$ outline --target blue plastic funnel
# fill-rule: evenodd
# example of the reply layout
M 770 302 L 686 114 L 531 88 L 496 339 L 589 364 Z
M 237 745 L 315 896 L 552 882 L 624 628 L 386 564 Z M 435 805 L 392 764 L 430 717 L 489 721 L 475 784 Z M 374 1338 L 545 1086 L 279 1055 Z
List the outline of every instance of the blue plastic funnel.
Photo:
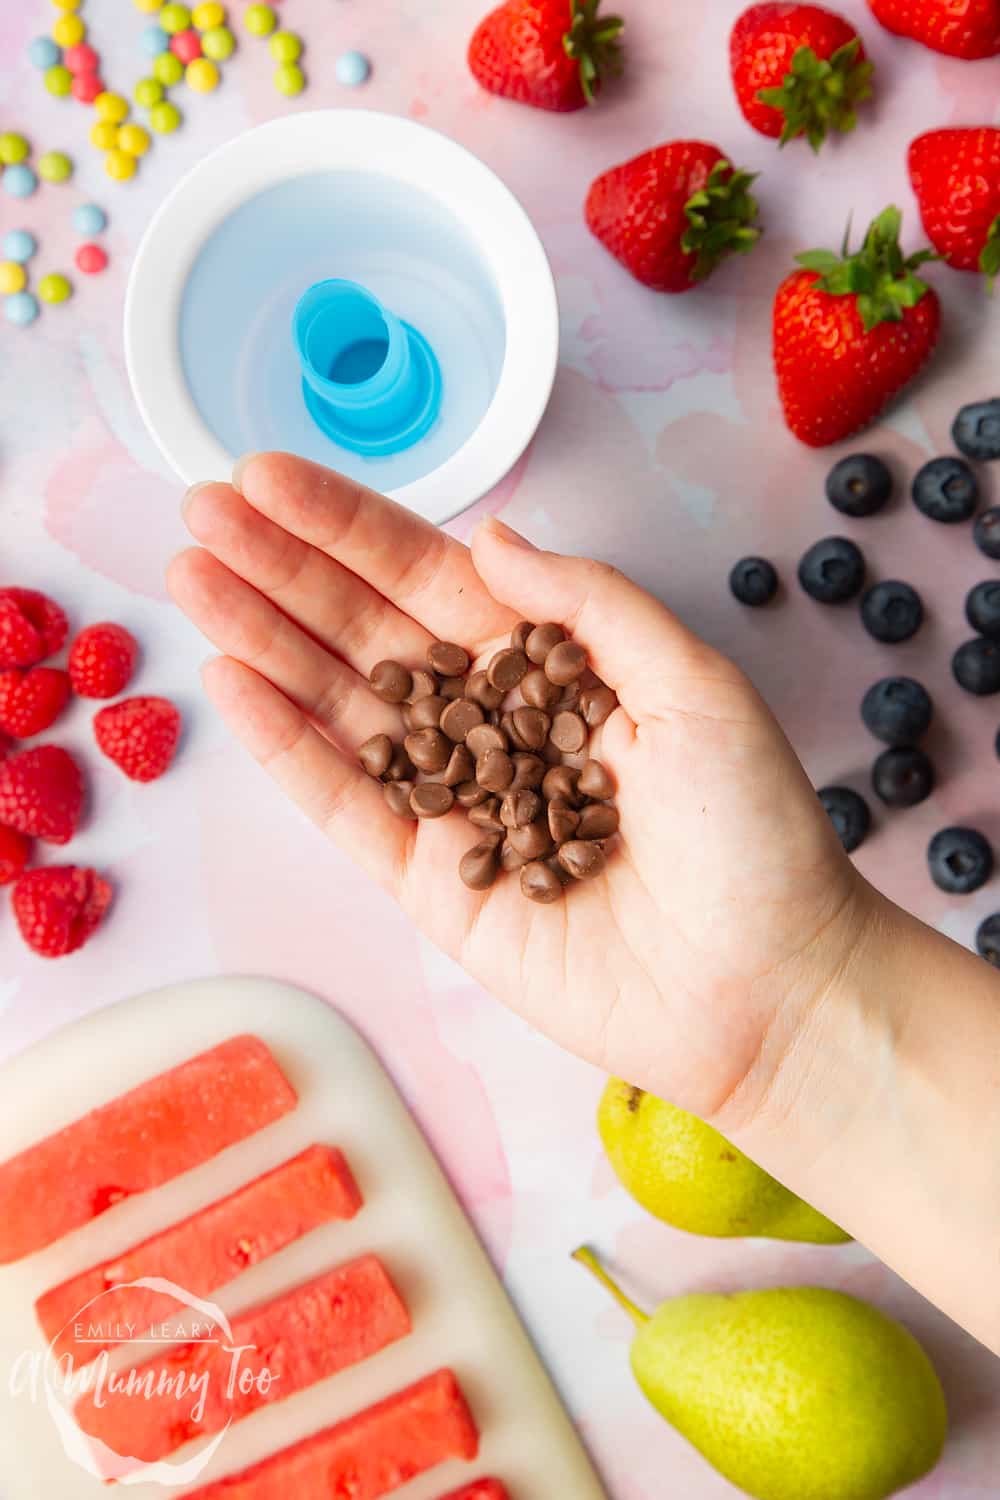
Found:
M 419 332 L 387 310 L 368 290 L 348 280 L 332 279 L 316 283 L 299 300 L 293 316 L 293 335 L 303 375 L 302 390 L 309 414 L 324 433 L 341 446 L 364 456 L 390 456 L 411 447 L 429 431 L 439 416 L 442 393 L 441 371 L 433 351 Z

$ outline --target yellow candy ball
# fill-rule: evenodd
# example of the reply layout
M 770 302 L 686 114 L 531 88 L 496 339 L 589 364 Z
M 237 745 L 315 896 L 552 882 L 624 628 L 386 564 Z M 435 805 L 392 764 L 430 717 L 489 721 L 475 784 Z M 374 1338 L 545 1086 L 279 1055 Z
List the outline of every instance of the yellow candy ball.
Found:
M 86 35 L 86 28 L 84 22 L 77 14 L 67 13 L 60 16 L 55 22 L 52 28 L 52 38 L 61 48 L 67 48 L 75 46 L 83 41 Z
M 171 87 L 180 82 L 184 72 L 184 67 L 180 60 L 174 53 L 168 51 L 160 54 L 153 59 L 152 70 L 155 78 L 167 88 Z
M 150 15 L 160 10 L 162 0 L 133 0 L 136 9 L 145 14 Z
M 69 95 L 72 89 L 73 77 L 68 68 L 61 64 L 56 64 L 46 70 L 43 76 L 46 89 L 55 97 L 65 97 Z
M 83 0 L 52 0 L 53 5 L 59 10 L 72 12 L 80 9 Z
M 194 91 L 204 93 L 213 92 L 220 82 L 220 74 L 217 65 L 207 58 L 203 57 L 190 62 L 185 71 L 185 80 L 188 86 Z
M 59 273 L 51 273 L 41 278 L 38 284 L 37 291 L 40 300 L 51 305 L 66 301 L 72 294 L 72 285 L 66 277 Z
M 277 31 L 271 37 L 269 43 L 270 52 L 275 61 L 281 64 L 294 63 L 300 58 L 302 51 L 302 41 L 296 34 L 286 31 Z
M 161 9 L 159 17 L 159 24 L 168 34 L 173 35 L 190 28 L 192 19 L 190 11 L 186 5 L 179 3 L 175 0 L 171 0 Z
M 201 35 L 203 54 L 214 61 L 224 61 L 231 57 L 235 48 L 235 39 L 230 29 L 223 25 L 208 30 Z
M 0 164 L 7 166 L 20 164 L 26 160 L 30 152 L 30 145 L 25 137 L 15 132 L 6 132 L 0 135 Z
M 257 37 L 266 37 L 274 30 L 277 24 L 277 16 L 272 6 L 264 3 L 255 3 L 248 6 L 244 13 L 244 24 L 247 30 Z
M 27 277 L 23 265 L 9 261 L 2 261 L 0 265 L 0 294 L 7 295 L 15 294 L 23 290 L 26 285 Z
M 180 111 L 174 103 L 168 100 L 164 100 L 153 108 L 150 115 L 150 122 L 154 130 L 161 134 L 171 133 L 179 127 L 182 122 L 182 116 Z
M 109 151 L 117 145 L 118 131 L 119 127 L 110 121 L 97 121 L 91 128 L 89 135 L 90 142 L 100 151 Z
M 282 94 L 290 97 L 301 93 L 305 86 L 305 77 L 299 65 L 293 62 L 280 65 L 274 72 L 274 83 L 277 90 Z
M 146 154 L 151 144 L 151 137 L 144 127 L 135 123 L 126 123 L 119 129 L 117 144 L 118 148 L 133 157 L 140 157 Z
M 105 159 L 105 170 L 110 177 L 117 181 L 126 181 L 133 177 L 137 168 L 136 158 L 118 147 L 107 152 Z
M 43 154 L 39 159 L 37 165 L 38 174 L 45 182 L 58 183 L 66 181 L 73 175 L 73 162 L 65 153 L 57 151 L 51 151 Z
M 136 102 L 144 108 L 151 109 L 164 98 L 164 86 L 158 79 L 150 77 L 139 80 L 134 89 L 134 97 Z
M 224 25 L 226 14 L 224 5 L 214 0 L 205 0 L 205 3 L 197 4 L 192 13 L 193 26 L 200 31 L 208 30 Z
M 94 103 L 95 111 L 99 120 L 119 124 L 127 119 L 130 107 L 128 101 L 121 95 L 106 91 L 98 95 Z

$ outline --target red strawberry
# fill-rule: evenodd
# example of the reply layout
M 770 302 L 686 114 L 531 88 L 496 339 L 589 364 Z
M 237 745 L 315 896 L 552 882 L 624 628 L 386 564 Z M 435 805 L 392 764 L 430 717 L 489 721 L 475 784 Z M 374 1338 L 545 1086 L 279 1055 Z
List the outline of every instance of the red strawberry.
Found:
M 909 151 L 909 171 L 925 229 L 936 250 L 953 268 L 983 272 L 992 280 L 1000 271 L 1000 128 L 945 129 L 924 134 L 913 142 Z
M 603 173 L 591 184 L 584 211 L 589 229 L 638 281 L 656 290 L 673 293 L 685 292 L 706 278 L 727 254 L 750 252 L 759 237 L 756 200 L 749 191 L 755 177 L 734 168 L 716 146 L 697 141 L 678 141 L 661 145 Z
M 84 784 L 81 770 L 70 754 L 58 746 L 44 745 L 18 752 L 0 763 L 0 822 L 28 835 L 56 844 L 65 844 L 72 838 L 82 817 L 84 800 Z
M 12 906 L 21 934 L 28 946 L 43 957 L 53 958 L 66 955 L 80 948 L 100 925 L 111 902 L 111 886 L 92 869 L 69 866 L 50 866 L 30 870 L 19 879 L 12 892 Z
M 761 133 L 786 142 L 803 134 L 817 151 L 831 128 L 846 133 L 856 126 L 855 106 L 871 96 L 872 64 L 867 61 L 861 40 L 853 26 L 840 16 L 814 4 L 766 3 L 753 6 L 736 21 L 730 44 L 731 68 L 738 104 L 748 122 Z
M 940 328 L 940 305 L 936 294 L 914 273 L 933 253 L 925 251 L 904 259 L 898 240 L 902 217 L 898 209 L 889 208 L 872 223 L 860 252 L 840 256 L 823 250 L 797 257 L 804 269 L 791 274 L 777 290 L 773 318 L 774 356 L 780 394 L 789 428 L 804 442 L 817 448 L 844 439 L 872 421 L 924 364 L 936 345 Z
M 170 701 L 159 697 L 134 697 L 100 710 L 94 718 L 95 735 L 100 749 L 132 779 L 141 782 L 152 781 L 165 773 L 174 758 L 180 734 L 181 721 L 179 712 Z
M 481 20 L 468 46 L 469 68 L 483 88 L 493 93 L 549 111 L 564 112 L 577 110 L 594 101 L 605 77 L 619 75 L 622 65 L 619 37 L 624 23 L 619 17 L 598 15 L 600 0 L 507 0 Z
M 123 691 L 133 675 L 138 655 L 138 645 L 131 633 L 122 626 L 108 621 L 88 626 L 78 634 L 70 649 L 68 667 L 73 689 L 79 696 L 101 699 L 114 697 Z
M 24 870 L 30 851 L 30 841 L 16 830 L 0 825 L 0 886 L 8 884 L 17 879 Z
M 58 605 L 40 592 L 10 586 L 0 590 L 0 669 L 11 667 L 29 667 L 60 650 L 66 639 L 68 624 L 65 614 Z
M 63 711 L 70 695 L 70 680 L 66 671 L 45 667 L 35 667 L 27 670 L 11 669 L 0 674 L 0 730 L 18 739 L 28 738 L 41 732 L 51 726 Z
M 911 38 L 940 53 L 969 60 L 985 58 L 1000 54 L 1000 0 L 868 0 L 871 10 L 884 27 L 893 33 Z

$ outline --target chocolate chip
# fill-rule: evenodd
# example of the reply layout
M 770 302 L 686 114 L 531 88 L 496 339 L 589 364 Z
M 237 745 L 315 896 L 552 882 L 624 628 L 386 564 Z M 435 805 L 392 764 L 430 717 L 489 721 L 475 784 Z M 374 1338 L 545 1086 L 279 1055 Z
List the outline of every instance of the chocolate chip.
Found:
M 511 829 L 524 827 L 533 822 L 539 815 L 542 809 L 541 799 L 533 790 L 509 791 L 503 799 L 500 809 L 500 819 L 506 828 Z
M 406 751 L 415 766 L 428 773 L 436 773 L 444 770 L 450 760 L 452 745 L 438 729 L 424 728 L 406 736 L 404 743 Z
M 400 707 L 402 722 L 405 732 L 409 733 L 413 731 L 415 727 L 412 720 L 412 706 L 408 703 L 403 703 Z
M 509 791 L 536 790 L 541 786 L 546 768 L 545 763 L 539 756 L 526 752 L 515 752 L 512 757 L 514 765 L 514 777 Z
M 392 757 L 393 745 L 389 736 L 385 734 L 375 734 L 360 746 L 358 753 L 359 760 L 364 770 L 373 777 L 380 778 L 388 768 Z
M 530 621 L 520 621 L 512 630 L 510 640 L 511 647 L 516 650 L 525 651 L 528 638 L 535 627 Z
M 575 837 L 580 820 L 580 814 L 559 798 L 548 803 L 547 812 L 549 832 L 554 844 L 559 845 Z
M 491 750 L 507 751 L 508 741 L 503 731 L 494 725 L 482 724 L 470 730 L 466 738 L 466 744 L 472 754 L 477 760 Z
M 505 648 L 494 655 L 487 667 L 487 675 L 489 683 L 504 694 L 518 686 L 528 671 L 528 660 L 524 652 L 513 648 Z
M 369 680 L 372 691 L 385 702 L 395 704 L 402 703 L 410 693 L 412 685 L 412 676 L 409 670 L 396 661 L 384 660 L 375 664 L 371 671 Z
M 565 639 L 565 631 L 559 625 L 550 622 L 536 626 L 530 634 L 525 646 L 526 653 L 531 661 L 538 665 L 543 665 L 548 654 L 554 647 Z
M 525 676 L 520 684 L 522 695 L 526 704 L 540 709 L 548 709 L 558 702 L 561 696 L 560 688 L 546 677 L 544 671 L 539 668 L 532 668 Z
M 524 706 L 514 710 L 512 717 L 513 725 L 517 736 L 524 748 L 530 751 L 536 751 L 542 748 L 548 738 L 552 722 L 549 715 L 539 708 Z
M 412 820 L 414 815 L 410 806 L 410 796 L 414 788 L 414 782 L 407 780 L 401 780 L 385 784 L 383 791 L 384 800 L 392 812 L 398 816 Z
M 580 771 L 577 783 L 579 792 L 596 800 L 603 801 L 614 795 L 615 783 L 605 766 L 599 760 L 589 759 Z
M 443 697 L 435 693 L 421 698 L 409 706 L 404 715 L 410 726 L 411 732 L 421 729 L 439 727 L 441 716 L 449 701 Z
M 559 765 L 551 767 L 546 773 L 542 783 L 543 796 L 549 801 L 560 799 L 572 806 L 578 807 L 582 803 L 578 793 L 579 772 L 570 767 Z
M 520 869 L 529 862 L 528 857 L 521 854 L 505 839 L 500 851 L 500 861 L 501 867 L 505 872 L 510 873 Z
M 431 670 L 444 677 L 455 677 L 464 676 L 468 671 L 470 663 L 469 655 L 463 647 L 452 642 L 436 641 L 427 650 L 427 663 Z
M 459 784 L 455 790 L 456 801 L 464 808 L 471 809 L 487 801 L 490 795 L 486 789 L 479 786 L 478 782 L 472 779 Z
M 499 870 L 499 852 L 500 836 L 494 833 L 467 850 L 460 860 L 459 871 L 461 879 L 468 888 L 475 891 L 487 890 L 494 882 Z
M 586 667 L 586 652 L 578 643 L 564 639 L 552 647 L 544 661 L 544 670 L 547 677 L 553 682 L 562 686 L 567 686 L 575 681 Z
M 503 701 L 504 693 L 499 689 L 494 687 L 489 681 L 485 671 L 480 670 L 473 673 L 467 678 L 465 686 L 465 696 L 480 704 L 486 710 L 498 709 Z
M 583 880 L 594 878 L 604 870 L 606 861 L 604 851 L 600 843 L 582 840 L 573 840 L 562 845 L 558 852 L 558 859 L 563 868 L 576 879 Z
M 592 687 L 587 687 L 581 690 L 578 708 L 589 728 L 593 729 L 602 725 L 618 705 L 618 699 L 612 689 L 602 683 Z
M 619 823 L 619 814 L 617 808 L 609 804 L 597 802 L 585 807 L 580 815 L 577 837 L 582 840 L 602 840 L 610 837 L 618 831 Z
M 475 764 L 472 756 L 464 745 L 455 745 L 447 765 L 441 776 L 443 784 L 453 788 L 462 784 L 474 782 Z
M 443 677 L 440 682 L 438 691 L 448 702 L 462 697 L 465 693 L 466 679 L 460 676 Z
M 399 782 L 405 780 L 413 781 L 417 772 L 403 745 L 395 745 L 388 766 L 383 774 L 383 779 L 388 782 Z
M 527 745 L 521 737 L 515 724 L 513 711 L 505 711 L 501 716 L 500 729 L 506 736 L 514 750 L 525 752 L 532 748 Z
M 524 865 L 520 873 L 520 882 L 522 894 L 530 900 L 543 904 L 550 904 L 562 898 L 564 888 L 558 876 L 547 865 L 536 860 Z
M 413 788 L 410 797 L 410 809 L 421 819 L 431 819 L 440 817 L 447 813 L 453 805 L 454 799 L 451 789 L 440 782 L 425 782 Z
M 540 754 L 544 761 L 547 767 L 552 767 L 562 765 L 563 761 L 562 753 L 558 749 L 549 739 L 541 749 Z
M 511 758 L 505 751 L 497 749 L 489 749 L 476 760 L 476 780 L 490 792 L 507 792 L 514 777 L 514 767 Z
M 440 721 L 440 730 L 455 743 L 464 743 L 470 730 L 484 723 L 484 711 L 479 704 L 468 698 L 464 697 L 451 701 L 442 713 Z
M 508 829 L 507 840 L 520 853 L 531 859 L 537 859 L 551 852 L 552 842 L 548 829 L 547 820 L 540 818 L 526 826 Z
M 412 672 L 412 684 L 408 699 L 409 703 L 414 703 L 420 699 L 437 693 L 437 679 L 435 675 L 419 667 Z
M 491 795 L 486 801 L 468 810 L 468 821 L 473 825 L 484 830 L 501 834 L 505 832 L 504 826 L 499 817 L 499 799 Z
M 561 710 L 553 716 L 550 734 L 552 742 L 564 753 L 574 754 L 580 752 L 588 741 L 588 731 L 583 719 L 576 713 L 566 710 Z

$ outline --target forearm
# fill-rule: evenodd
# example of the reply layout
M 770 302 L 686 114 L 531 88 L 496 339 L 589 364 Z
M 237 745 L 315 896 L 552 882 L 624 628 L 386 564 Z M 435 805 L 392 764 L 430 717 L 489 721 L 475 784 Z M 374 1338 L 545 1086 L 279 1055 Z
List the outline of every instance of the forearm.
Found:
M 995 1352 L 1000 1353 L 1000 977 L 987 964 L 873 893 L 868 893 L 869 915 L 860 938 L 832 982 L 805 1001 L 793 993 L 760 1059 L 761 1075 L 773 1080 L 747 1112 L 738 1094 L 716 1122 L 754 1159 L 837 1222 Z

